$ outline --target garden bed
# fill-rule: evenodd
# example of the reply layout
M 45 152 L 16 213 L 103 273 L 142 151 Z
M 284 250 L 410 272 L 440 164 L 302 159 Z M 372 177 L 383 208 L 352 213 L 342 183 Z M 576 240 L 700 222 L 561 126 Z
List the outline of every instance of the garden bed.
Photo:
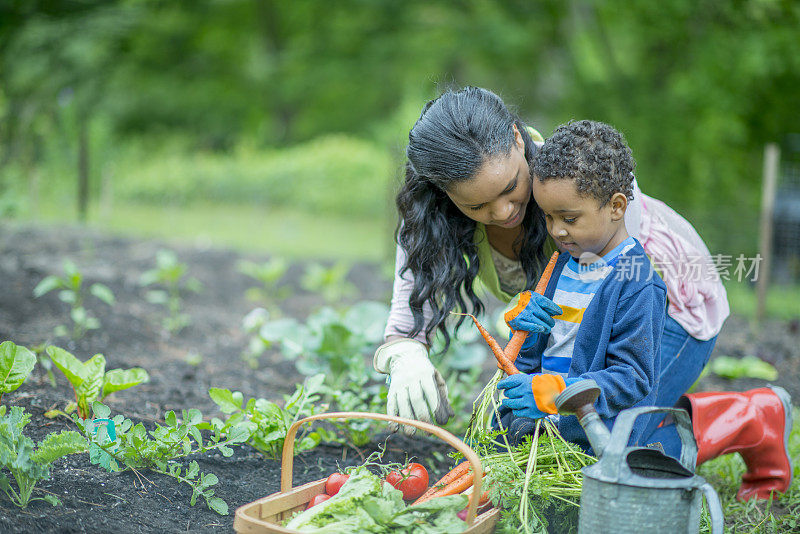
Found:
M 244 293 L 256 283 L 238 270 L 241 259 L 264 262 L 268 255 L 244 254 L 226 250 L 120 238 L 70 227 L 36 228 L 5 224 L 0 230 L 0 246 L 4 252 L 0 260 L 0 339 L 29 347 L 51 341 L 84 360 L 97 353 L 105 354 L 109 368 L 143 367 L 150 376 L 149 382 L 111 395 L 105 401 L 114 414 L 121 414 L 152 429 L 168 410 L 200 409 L 206 418 L 223 416 L 207 392 L 211 386 L 241 391 L 245 398 L 260 397 L 280 403 L 305 378 L 275 345 L 263 353 L 255 370 L 240 357 L 251 337 L 242 328 L 242 318 L 256 306 Z M 197 461 L 202 472 L 212 472 L 220 479 L 214 490 L 231 508 L 227 517 L 210 510 L 202 499 L 190 507 L 191 488 L 171 478 L 146 471 L 112 473 L 90 463 L 85 452 L 55 461 L 51 477 L 36 487 L 59 497 L 63 504 L 55 507 L 38 500 L 22 511 L 0 494 L 0 531 L 7 532 L 196 532 L 231 531 L 234 508 L 279 490 L 280 462 L 267 459 L 250 446 L 236 446 L 230 458 L 216 452 L 184 459 Z M 800 325 L 795 321 L 768 321 L 757 331 L 752 331 L 747 319 L 734 316 L 727 321 L 713 355 L 744 356 L 753 354 L 774 364 L 780 374 L 775 383 L 786 388 L 795 399 L 800 399 Z M 323 444 L 296 457 L 294 485 L 322 478 L 341 465 L 355 465 L 384 442 L 393 459 L 402 460 L 407 453 L 440 473 L 446 469 L 448 448 L 429 437 L 413 439 L 384 433 L 375 434 L 371 443 L 360 447 Z M 88 299 L 86 305 L 103 324 L 76 341 L 52 337 L 53 328 L 65 322 L 69 307 L 52 292 L 34 300 L 33 289 L 45 276 L 61 273 L 64 257 L 72 258 L 88 283 L 105 283 L 117 297 L 113 307 Z M 163 327 L 164 308 L 147 301 L 139 281 L 142 274 L 153 266 L 158 249 L 171 248 L 203 287 L 200 293 L 186 293 L 182 309 L 192 319 L 188 326 L 172 334 Z M 56 388 L 40 365 L 20 389 L 3 397 L 3 404 L 23 406 L 33 417 L 25 432 L 36 441 L 55 430 L 76 428 L 66 417 L 44 418 L 45 411 L 64 408 L 74 398 L 68 382 L 55 368 Z M 346 278 L 359 290 L 345 301 L 369 300 L 389 303 L 391 282 L 378 264 L 354 264 Z M 291 264 L 282 285 L 291 291 L 279 304 L 285 316 L 303 321 L 322 304 L 318 295 L 298 287 L 305 265 Z M 698 389 L 743 390 L 766 383 L 755 379 L 724 380 L 711 375 L 702 380 Z M 487 358 L 481 377 L 491 376 L 494 364 Z

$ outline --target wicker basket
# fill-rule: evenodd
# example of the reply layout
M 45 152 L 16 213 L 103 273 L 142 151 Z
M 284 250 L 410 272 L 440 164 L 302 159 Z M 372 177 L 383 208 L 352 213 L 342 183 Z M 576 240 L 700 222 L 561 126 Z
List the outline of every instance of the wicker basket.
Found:
M 298 421 L 291 426 L 285 439 L 282 456 L 281 473 L 281 491 L 239 507 L 235 513 L 234 526 L 235 532 L 253 534 L 280 533 L 299 533 L 295 530 L 284 528 L 281 524 L 295 512 L 304 509 L 314 496 L 324 493 L 325 478 L 292 488 L 292 479 L 295 437 L 298 429 L 302 424 L 315 420 L 328 419 L 374 419 L 410 425 L 434 435 L 460 451 L 470 463 L 475 474 L 475 484 L 470 496 L 466 521 L 468 528 L 464 532 L 472 534 L 488 534 L 494 532 L 499 516 L 499 510 L 492 508 L 476 517 L 477 505 L 477 496 L 481 495 L 481 487 L 483 470 L 477 454 L 463 442 L 448 431 L 427 423 L 375 413 L 347 412 L 334 412 L 310 416 Z

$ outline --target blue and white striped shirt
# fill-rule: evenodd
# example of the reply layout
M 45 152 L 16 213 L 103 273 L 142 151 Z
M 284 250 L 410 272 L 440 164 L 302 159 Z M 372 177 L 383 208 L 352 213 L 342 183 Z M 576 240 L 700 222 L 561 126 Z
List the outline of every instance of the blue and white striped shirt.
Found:
M 571 363 L 575 340 L 585 312 L 600 285 L 612 270 L 619 256 L 623 254 L 635 246 L 635 239 L 629 237 L 599 260 L 587 265 L 582 265 L 573 256 L 567 261 L 558 279 L 553 299 L 562 309 L 563 313 L 554 317 L 555 321 L 542 356 L 542 372 L 561 375 L 566 378 Z

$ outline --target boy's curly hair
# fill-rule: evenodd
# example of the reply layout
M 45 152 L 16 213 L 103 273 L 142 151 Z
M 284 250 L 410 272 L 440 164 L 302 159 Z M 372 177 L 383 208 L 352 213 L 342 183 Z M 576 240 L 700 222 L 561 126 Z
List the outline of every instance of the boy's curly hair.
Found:
M 540 181 L 554 178 L 559 179 L 570 178 L 575 181 L 579 193 L 591 195 L 605 205 L 615 193 L 622 192 L 629 200 L 633 200 L 633 172 L 635 162 L 622 134 L 606 123 L 588 120 L 579 120 L 560 125 L 536 153 L 534 158 L 533 171 Z

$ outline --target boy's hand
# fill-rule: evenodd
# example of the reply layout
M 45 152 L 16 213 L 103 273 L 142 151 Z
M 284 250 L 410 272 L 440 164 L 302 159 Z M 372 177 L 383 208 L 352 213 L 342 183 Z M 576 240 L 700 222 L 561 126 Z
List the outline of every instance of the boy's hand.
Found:
M 500 389 L 504 389 L 507 398 L 503 400 L 502 405 L 512 410 L 515 417 L 526 417 L 537 419 L 558 413 L 554 403 L 554 398 L 568 386 L 581 379 L 579 378 L 569 378 L 565 379 L 559 375 L 538 374 L 518 374 L 510 376 L 500 381 L 496 386 Z
M 510 303 L 504 317 L 506 323 L 512 331 L 520 330 L 532 333 L 549 333 L 555 322 L 552 316 L 562 314 L 563 310 L 550 299 L 532 291 L 527 290 L 518 294 Z M 535 336 L 528 336 L 523 345 L 523 350 L 530 348 L 535 342 Z

